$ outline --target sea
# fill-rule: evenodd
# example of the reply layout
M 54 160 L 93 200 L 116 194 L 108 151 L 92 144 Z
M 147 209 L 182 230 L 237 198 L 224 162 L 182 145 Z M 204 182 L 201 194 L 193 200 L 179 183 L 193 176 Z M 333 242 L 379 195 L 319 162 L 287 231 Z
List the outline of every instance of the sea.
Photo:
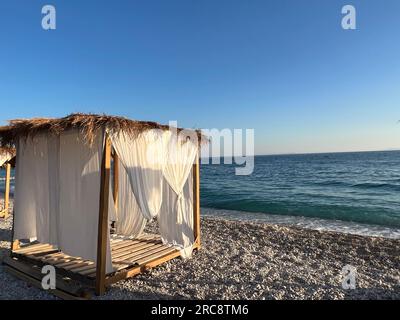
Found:
M 236 164 L 201 164 L 201 197 L 202 215 L 221 218 L 289 225 L 312 229 L 343 232 L 362 235 L 377 236 L 400 239 L 400 151 L 384 151 L 380 152 L 366 152 L 278 155 L 256 156 L 254 160 L 254 172 L 247 176 L 235 176 Z M 4 169 L 0 173 L 0 192 L 4 192 Z M 14 191 L 14 183 L 12 179 L 10 191 Z
M 358 152 L 256 156 L 254 160 L 254 172 L 247 176 L 235 176 L 236 164 L 201 164 L 201 203 L 203 215 L 242 220 L 248 220 L 296 226 L 320 230 L 337 231 L 365 235 L 400 238 L 400 151 L 384 151 L 380 152 Z

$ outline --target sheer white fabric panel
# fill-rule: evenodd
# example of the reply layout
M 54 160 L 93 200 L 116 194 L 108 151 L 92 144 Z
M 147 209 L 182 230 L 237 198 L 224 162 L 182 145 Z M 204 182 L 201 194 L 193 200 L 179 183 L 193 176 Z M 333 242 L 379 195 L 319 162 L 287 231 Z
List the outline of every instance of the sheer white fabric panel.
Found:
M 182 219 L 182 223 L 177 224 L 178 213 L 176 209 L 177 207 L 178 197 L 175 191 L 171 187 L 168 182 L 164 179 L 163 202 L 158 218 L 160 233 L 163 243 L 171 245 L 180 250 L 181 256 L 183 258 L 189 258 L 192 253 L 192 248 L 194 241 L 193 205 L 193 176 L 191 171 L 183 189 L 183 193 L 184 207 Z
M 198 145 L 189 140 L 188 141 L 182 140 L 179 136 L 173 135 L 168 144 L 168 154 L 164 170 L 164 177 L 173 191 L 175 192 L 175 196 L 167 191 L 167 199 L 164 198 L 167 203 L 169 215 L 169 219 L 160 219 L 160 232 L 164 242 L 171 243 L 175 246 L 181 249 L 181 257 L 186 258 L 191 256 L 194 241 L 193 218 L 193 204 L 192 189 L 187 191 L 185 196 L 184 186 L 189 186 L 188 177 L 191 176 L 193 165 L 198 153 Z M 175 222 L 175 227 L 171 224 Z M 175 207 L 170 208 L 171 204 Z M 165 223 L 168 227 L 164 227 Z
M 60 209 L 59 211 L 60 195 L 59 171 L 60 163 L 60 140 L 59 136 L 49 135 L 51 136 L 47 136 L 48 158 L 48 190 L 49 212 L 49 226 L 48 224 L 49 232 L 49 238 L 46 242 L 51 244 L 58 245 L 59 241 L 58 234 L 60 228 L 59 221 Z
M 47 137 L 40 135 L 33 138 L 20 139 L 17 146 L 17 151 L 18 155 L 17 160 L 15 178 L 14 235 L 14 239 L 25 239 L 36 238 L 42 242 L 49 242 L 49 187 L 48 164 L 48 152 Z
M 60 164 L 59 181 L 60 189 L 59 240 L 59 246 L 62 251 L 68 254 L 97 262 L 97 257 L 98 226 L 99 214 L 99 202 L 102 154 L 104 139 L 103 134 L 99 131 L 91 147 L 86 144 L 81 134 L 75 130 L 64 132 L 60 137 Z M 112 272 L 112 268 L 109 238 L 107 242 L 107 255 L 106 272 Z M 107 233 L 109 237 L 109 229 Z
M 194 162 L 196 158 L 198 149 L 197 144 L 190 141 L 183 141 L 175 135 L 170 138 L 168 145 L 168 151 L 163 173 L 165 178 L 178 197 L 178 201 L 176 206 L 177 214 L 177 223 L 179 224 L 183 222 L 183 216 L 185 212 L 183 192 L 183 188 L 191 171 Z
M 115 204 L 114 198 L 113 195 L 113 182 L 111 178 L 110 177 L 109 193 L 108 212 L 108 219 L 110 223 L 116 221 L 117 219 Z
M 133 139 L 123 131 L 115 134 L 111 134 L 112 143 L 125 169 L 129 176 L 132 190 L 134 193 L 141 212 L 148 221 L 158 214 L 162 203 L 162 190 L 163 170 L 166 154 L 166 142 L 167 133 L 160 130 L 149 130 L 140 134 L 137 138 Z
M 119 198 L 118 207 L 116 228 L 117 234 L 136 237 L 140 236 L 146 225 L 147 220 L 145 218 L 142 214 L 136 200 L 135 196 L 133 192 L 128 174 L 124 166 L 123 165 L 119 167 Z

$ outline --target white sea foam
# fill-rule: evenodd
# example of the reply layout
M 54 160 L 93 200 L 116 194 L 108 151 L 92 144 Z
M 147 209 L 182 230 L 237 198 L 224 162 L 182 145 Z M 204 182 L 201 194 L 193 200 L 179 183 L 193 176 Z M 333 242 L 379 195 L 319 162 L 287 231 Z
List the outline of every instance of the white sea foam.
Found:
M 357 223 L 338 220 L 331 220 L 316 218 L 297 216 L 276 215 L 261 213 L 246 212 L 230 210 L 224 210 L 208 208 L 202 208 L 202 215 L 222 218 L 234 220 L 248 221 L 293 226 L 310 229 L 324 231 L 332 231 L 367 236 L 381 237 L 395 239 L 400 239 L 400 228 L 391 228 L 383 226 Z

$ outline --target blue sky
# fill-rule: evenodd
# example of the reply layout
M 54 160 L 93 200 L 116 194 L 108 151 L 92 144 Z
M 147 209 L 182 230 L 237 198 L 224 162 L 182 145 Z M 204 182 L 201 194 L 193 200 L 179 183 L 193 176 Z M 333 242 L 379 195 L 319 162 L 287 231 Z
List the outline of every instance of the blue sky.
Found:
M 180 126 L 206 128 L 255 128 L 257 154 L 367 150 L 400 148 L 400 29 L 400 0 L 329 1 L 311 0 L 254 0 L 244 1 L 234 0 L 102 1 L 96 0 L 41 1 L 3 0 L 0 4 L 0 122 L 17 117 L 49 116 L 54 117 L 80 111 L 123 115 L 135 119 L 160 121 L 177 120 Z M 41 27 L 41 7 L 46 4 L 55 5 L 57 12 L 57 30 L 45 32 Z M 357 12 L 357 30 L 342 30 L 341 25 L 341 7 L 347 4 L 355 5 Z

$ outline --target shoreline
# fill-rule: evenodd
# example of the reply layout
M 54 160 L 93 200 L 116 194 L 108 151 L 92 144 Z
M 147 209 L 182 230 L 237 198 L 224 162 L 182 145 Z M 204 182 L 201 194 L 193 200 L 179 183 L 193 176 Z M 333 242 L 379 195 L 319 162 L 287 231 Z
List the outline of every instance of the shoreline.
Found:
M 400 228 L 377 225 L 332 219 L 326 219 L 302 216 L 269 214 L 261 212 L 251 212 L 234 210 L 220 209 L 205 207 L 201 207 L 202 216 L 225 219 L 233 221 L 239 221 L 261 223 L 273 224 L 291 227 L 292 226 L 312 230 L 333 232 L 371 237 L 379 237 L 391 239 L 396 239 L 400 240 Z
M 287 226 L 265 223 L 228 220 L 204 216 L 201 220 L 202 240 L 202 248 L 189 260 L 175 259 L 136 277 L 114 284 L 105 295 L 93 299 L 290 299 L 400 299 L 400 244 L 398 240 L 307 229 L 296 226 Z M 32 287 L 6 273 L 0 265 L 0 299 L 55 299 L 52 295 Z M 8 253 L 10 243 L 12 218 L 0 220 L 0 258 Z M 356 269 L 356 290 L 343 290 L 342 285 L 342 268 L 347 265 L 353 265 Z M 146 227 L 148 231 L 154 231 L 157 227 L 153 221 Z

